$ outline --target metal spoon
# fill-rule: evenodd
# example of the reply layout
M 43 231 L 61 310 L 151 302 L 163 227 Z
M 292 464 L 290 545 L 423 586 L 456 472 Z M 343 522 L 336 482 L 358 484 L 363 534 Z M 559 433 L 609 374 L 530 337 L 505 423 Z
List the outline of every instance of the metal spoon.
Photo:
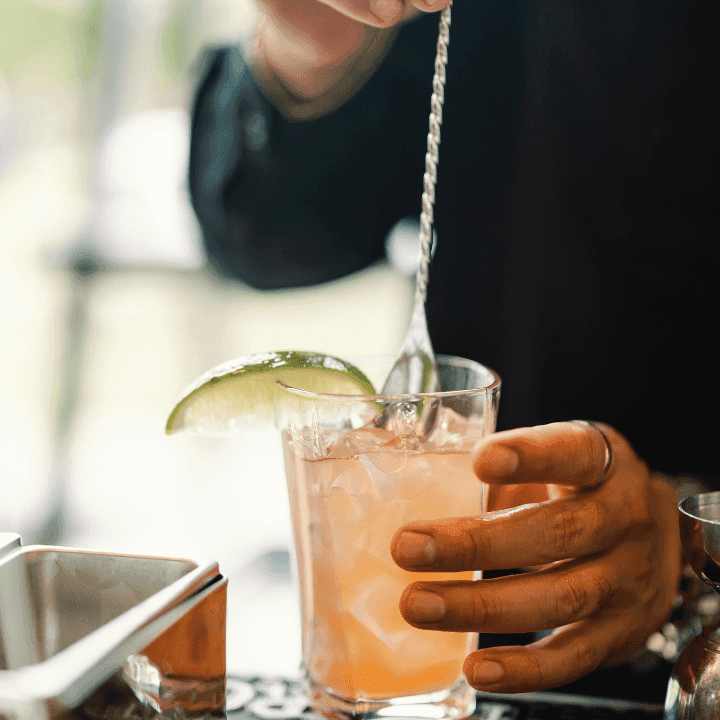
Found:
M 400 354 L 382 388 L 382 395 L 413 394 L 441 391 L 441 387 L 436 363 L 427 326 L 425 307 L 432 246 L 433 209 L 439 157 L 440 132 L 446 75 L 447 53 L 452 2 L 441 13 L 434 73 L 422 199 L 422 211 L 420 221 L 421 258 L 416 279 L 414 306 L 409 330 Z M 427 414 L 429 404 L 418 405 L 418 415 Z M 432 425 L 432 418 L 422 418 L 424 426 Z

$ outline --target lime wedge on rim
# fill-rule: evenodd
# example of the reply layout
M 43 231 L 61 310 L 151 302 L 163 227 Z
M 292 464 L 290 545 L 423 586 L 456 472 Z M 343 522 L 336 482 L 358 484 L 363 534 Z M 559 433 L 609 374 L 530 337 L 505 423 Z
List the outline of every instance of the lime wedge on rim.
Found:
M 328 355 L 295 351 L 283 351 L 244 356 L 217 366 L 204 374 L 188 387 L 168 418 L 165 431 L 169 435 L 182 432 L 191 432 L 208 435 L 225 435 L 253 427 L 273 418 L 282 404 L 288 402 L 289 395 L 282 385 L 313 392 L 347 395 L 372 395 L 377 393 L 372 384 L 361 371 L 346 361 Z

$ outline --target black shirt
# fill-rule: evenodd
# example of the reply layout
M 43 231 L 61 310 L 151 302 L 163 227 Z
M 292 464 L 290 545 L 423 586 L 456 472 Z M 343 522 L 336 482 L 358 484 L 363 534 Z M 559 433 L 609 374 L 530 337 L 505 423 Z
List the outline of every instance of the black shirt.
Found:
M 499 428 L 581 418 L 605 421 L 622 430 L 653 469 L 712 478 L 718 472 L 714 446 L 719 395 L 716 355 L 712 349 L 718 314 L 719 207 L 717 5 L 687 0 L 457 0 L 453 12 L 436 207 L 437 247 L 429 284 L 428 315 L 435 351 L 473 358 L 496 369 L 504 379 Z M 382 257 L 386 234 L 400 217 L 419 214 L 438 15 L 431 15 L 404 26 L 385 61 L 358 95 L 332 114 L 310 122 L 290 122 L 261 96 L 237 49 L 216 53 L 197 95 L 192 127 L 191 190 L 210 260 L 223 272 L 260 288 L 299 286 L 331 280 L 364 267 Z

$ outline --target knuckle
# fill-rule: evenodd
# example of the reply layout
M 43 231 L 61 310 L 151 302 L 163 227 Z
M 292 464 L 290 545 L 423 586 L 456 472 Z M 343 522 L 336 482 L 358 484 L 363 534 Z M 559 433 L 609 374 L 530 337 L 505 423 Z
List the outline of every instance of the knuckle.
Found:
M 564 624 L 570 623 L 593 614 L 610 604 L 614 594 L 614 589 L 608 578 L 600 575 L 589 577 L 577 574 L 568 574 L 559 580 L 556 592 L 556 611 L 558 619 Z
M 595 437 L 600 434 L 592 428 L 590 432 L 585 427 L 581 431 L 576 433 L 571 448 L 571 456 L 574 469 L 580 474 L 589 475 L 588 479 L 592 481 L 596 480 L 605 464 L 605 447 L 602 438 L 599 440 Z
M 573 646 L 574 651 L 572 655 L 572 666 L 577 670 L 576 675 L 583 675 L 596 669 L 603 663 L 605 654 L 600 646 L 595 642 L 586 636 L 578 636 Z
M 530 690 L 537 690 L 544 689 L 544 674 L 542 665 L 538 653 L 534 651 L 527 652 L 524 672 L 525 670 L 525 679 Z
M 596 499 L 587 499 L 585 506 L 585 512 L 586 516 L 583 522 L 580 523 L 582 527 L 586 545 L 591 549 L 597 549 L 600 544 L 607 528 L 611 526 L 613 521 L 606 506 Z
M 588 552 L 596 552 L 603 546 L 608 530 L 615 523 L 608 509 L 598 499 L 585 497 L 580 500 L 576 499 L 566 500 L 556 508 L 547 526 L 541 547 L 547 547 L 552 555 L 552 559 L 564 559 Z
M 615 596 L 615 588 L 612 582 L 607 577 L 596 577 L 593 582 L 596 600 L 595 601 L 595 607 L 596 611 L 603 610 L 611 604 Z
M 587 587 L 586 596 L 587 600 L 584 613 L 586 615 L 594 614 L 606 608 L 611 605 L 615 597 L 616 591 L 615 587 L 608 577 L 601 575 L 596 575 L 587 582 Z
M 584 527 L 579 518 L 574 503 L 563 503 L 554 513 L 547 528 L 547 535 L 543 546 L 550 548 L 556 558 L 566 558 L 573 551 L 584 531 Z
M 468 532 L 466 536 L 467 540 L 464 550 L 460 557 L 461 570 L 472 570 L 483 569 L 486 560 L 492 556 L 493 546 L 493 541 L 489 534 L 476 529 Z
M 588 589 L 583 583 L 579 582 L 575 576 L 571 575 L 567 575 L 559 579 L 555 587 L 555 611 L 557 620 L 562 624 L 567 624 L 572 622 L 580 616 L 588 604 Z
M 607 651 L 590 638 L 579 634 L 573 638 L 573 642 L 570 650 L 562 653 L 562 658 L 550 663 L 545 668 L 543 662 L 543 650 L 524 652 L 523 664 L 521 670 L 523 691 L 541 691 L 577 679 L 597 668 L 605 661 Z
M 492 612 L 489 604 L 487 601 L 478 591 L 472 594 L 472 625 L 479 628 L 486 626 L 491 618 Z

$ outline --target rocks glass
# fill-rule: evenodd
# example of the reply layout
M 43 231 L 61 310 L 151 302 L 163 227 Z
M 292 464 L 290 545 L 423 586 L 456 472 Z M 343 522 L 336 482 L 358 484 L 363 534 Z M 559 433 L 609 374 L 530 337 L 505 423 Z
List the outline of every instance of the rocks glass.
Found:
M 495 429 L 501 381 L 494 372 L 472 361 L 440 355 L 438 361 L 443 392 L 413 396 L 340 396 L 292 390 L 297 400 L 284 418 L 283 441 L 301 599 L 303 663 L 306 686 L 313 709 L 331 717 L 386 717 L 396 715 L 435 718 L 461 718 L 473 713 L 476 696 L 462 676 L 463 659 L 477 646 L 477 634 L 412 629 L 400 616 L 399 603 L 404 587 L 416 580 L 472 579 L 473 573 L 410 573 L 399 568 L 390 557 L 390 543 L 395 532 L 406 523 L 480 514 L 484 489 L 473 471 L 472 460 L 481 438 Z M 392 366 L 393 357 L 352 361 L 379 387 Z M 419 409 L 423 409 L 423 423 L 416 422 Z

